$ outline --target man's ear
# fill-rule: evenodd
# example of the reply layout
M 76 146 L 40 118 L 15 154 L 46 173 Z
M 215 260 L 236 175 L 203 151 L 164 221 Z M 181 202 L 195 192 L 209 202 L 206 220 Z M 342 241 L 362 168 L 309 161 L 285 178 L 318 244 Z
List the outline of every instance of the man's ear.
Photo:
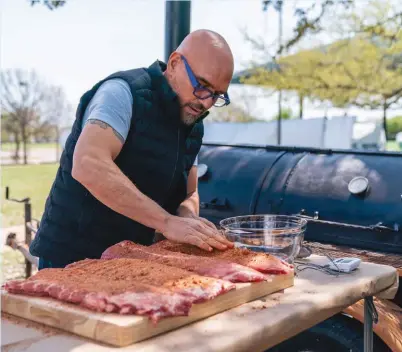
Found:
M 181 59 L 180 54 L 176 52 L 173 52 L 170 56 L 167 64 L 168 68 L 173 72 L 176 68 L 179 63 L 180 63 Z

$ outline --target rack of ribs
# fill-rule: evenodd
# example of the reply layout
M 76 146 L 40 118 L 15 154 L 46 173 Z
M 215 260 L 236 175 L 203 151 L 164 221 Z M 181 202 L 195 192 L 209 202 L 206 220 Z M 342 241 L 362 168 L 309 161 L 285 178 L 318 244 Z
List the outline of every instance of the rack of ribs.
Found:
M 109 260 L 95 259 L 87 259 L 72 264 L 63 269 L 50 268 L 42 270 L 27 280 L 21 281 L 8 281 L 3 286 L 8 292 L 13 293 L 37 296 L 48 296 L 63 301 L 77 304 L 92 310 L 102 312 L 143 315 L 147 316 L 155 323 L 161 318 L 171 316 L 188 316 L 192 304 L 204 302 L 235 288 L 232 283 L 214 278 L 200 276 L 188 271 L 178 268 L 174 268 L 145 260 L 121 258 Z
M 151 246 L 149 247 L 140 245 L 127 240 L 118 243 L 110 247 L 104 251 L 101 257 L 102 259 L 123 258 L 145 259 L 157 263 L 183 269 L 187 271 L 193 272 L 199 275 L 211 277 L 234 282 L 258 282 L 267 280 L 265 275 L 251 268 L 220 258 L 210 258 L 169 251 L 162 248 Z
M 268 253 L 255 252 L 245 248 L 232 248 L 224 251 L 214 250 L 211 253 L 194 246 L 186 244 L 175 243 L 168 240 L 163 240 L 152 245 L 148 248 L 166 250 L 172 252 L 203 257 L 221 259 L 233 262 L 256 270 L 262 273 L 274 275 L 283 274 L 288 274 L 293 270 L 293 266 L 272 255 L 266 254 Z

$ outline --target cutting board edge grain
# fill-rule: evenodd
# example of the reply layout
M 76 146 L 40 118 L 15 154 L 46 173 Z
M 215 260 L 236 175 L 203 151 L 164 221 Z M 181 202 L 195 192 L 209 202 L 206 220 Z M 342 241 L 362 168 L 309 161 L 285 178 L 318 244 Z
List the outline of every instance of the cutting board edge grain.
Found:
M 37 322 L 113 346 L 121 347 L 129 345 L 172 330 L 199 320 L 209 317 L 240 305 L 288 288 L 294 285 L 294 273 L 286 275 L 271 276 L 272 281 L 257 283 L 236 284 L 236 289 L 228 292 L 204 303 L 192 305 L 189 316 L 163 318 L 155 327 L 147 317 L 128 315 L 121 315 L 109 313 L 98 313 L 72 304 L 61 302 L 51 298 L 38 297 L 8 293 L 2 288 L 1 293 L 1 311 L 29 320 Z

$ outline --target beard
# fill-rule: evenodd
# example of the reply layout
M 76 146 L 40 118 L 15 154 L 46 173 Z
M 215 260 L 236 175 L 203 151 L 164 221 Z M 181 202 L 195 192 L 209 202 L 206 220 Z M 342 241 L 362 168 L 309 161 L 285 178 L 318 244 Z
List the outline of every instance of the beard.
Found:
M 189 114 L 185 112 L 183 112 L 181 117 L 181 121 L 187 126 L 190 126 L 194 124 L 198 118 L 198 116 L 196 116 Z
M 202 104 L 191 103 L 187 103 L 182 106 L 181 117 L 182 122 L 187 126 L 189 126 L 195 123 L 201 115 L 205 113 L 206 110 Z M 191 113 L 186 110 L 190 108 L 194 109 L 200 113 Z

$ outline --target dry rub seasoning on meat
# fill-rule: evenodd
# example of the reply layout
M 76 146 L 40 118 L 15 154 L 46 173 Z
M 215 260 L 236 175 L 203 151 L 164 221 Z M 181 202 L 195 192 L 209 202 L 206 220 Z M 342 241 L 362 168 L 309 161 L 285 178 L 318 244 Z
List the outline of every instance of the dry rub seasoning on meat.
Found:
M 173 252 L 160 248 L 143 246 L 130 241 L 122 241 L 108 248 L 102 255 L 102 259 L 121 258 L 129 258 L 144 259 L 166 265 L 187 270 L 202 275 L 217 278 L 234 282 L 257 282 L 267 280 L 265 275 L 251 268 L 220 258 L 210 258 L 185 254 L 177 252 Z
M 74 263 L 63 269 L 43 269 L 29 279 L 22 281 L 10 281 L 5 283 L 4 288 L 11 293 L 18 293 L 39 296 L 49 296 L 59 300 L 74 303 L 95 311 L 110 312 L 125 314 L 147 315 L 156 323 L 161 317 L 187 315 L 193 303 L 203 302 L 235 288 L 232 283 L 221 280 L 199 276 L 187 271 L 143 260 L 131 259 L 120 259 L 106 260 L 88 259 Z
M 266 274 L 272 274 L 276 275 L 281 274 L 288 274 L 293 270 L 293 266 L 285 262 L 274 256 L 265 253 L 255 252 L 245 248 L 233 248 L 223 251 L 215 250 L 211 252 L 207 252 L 197 247 L 186 244 L 180 244 L 171 242 L 167 240 L 163 240 L 150 246 L 150 249 L 155 248 L 192 255 L 226 260 L 249 267 Z

